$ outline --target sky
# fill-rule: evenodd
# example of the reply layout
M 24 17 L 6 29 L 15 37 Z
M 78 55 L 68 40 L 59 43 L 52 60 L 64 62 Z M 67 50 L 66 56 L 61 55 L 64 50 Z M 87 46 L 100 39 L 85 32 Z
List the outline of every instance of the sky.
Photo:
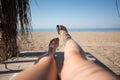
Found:
M 57 24 L 58 25 L 63 25 L 70 28 L 120 28 L 120 17 L 117 12 L 116 4 L 115 0 L 31 0 L 30 5 L 31 7 L 32 23 L 33 28 L 55 28 Z M 120 11 L 120 0 L 118 0 L 118 5 Z

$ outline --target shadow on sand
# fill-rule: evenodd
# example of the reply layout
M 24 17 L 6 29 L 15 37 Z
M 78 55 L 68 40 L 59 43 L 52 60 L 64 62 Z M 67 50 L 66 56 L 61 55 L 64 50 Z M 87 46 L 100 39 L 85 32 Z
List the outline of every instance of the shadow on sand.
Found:
M 16 73 L 21 71 L 23 70 L 12 70 L 7 67 L 7 64 L 18 63 L 25 63 L 30 62 L 34 62 L 38 59 L 34 59 L 32 60 L 28 60 L 14 61 L 8 62 L 8 61 L 1 64 L 5 64 L 5 69 L 6 67 L 7 71 L 0 71 L 0 74 Z M 85 54 L 88 60 L 89 60 L 102 67 L 106 70 L 115 75 L 116 75 L 116 74 L 101 62 L 88 52 L 85 53 Z M 55 58 L 57 66 L 58 72 L 60 72 L 62 68 L 64 59 L 64 52 L 57 52 L 55 56 Z M 21 57 L 36 57 L 36 58 L 41 56 L 45 54 L 47 52 L 25 52 L 23 53 L 22 53 L 18 56 Z

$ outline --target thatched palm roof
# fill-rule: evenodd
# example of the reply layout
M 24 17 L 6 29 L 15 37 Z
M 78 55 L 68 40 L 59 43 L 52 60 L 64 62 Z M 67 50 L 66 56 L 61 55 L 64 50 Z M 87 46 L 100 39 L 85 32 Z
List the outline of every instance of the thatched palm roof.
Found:
M 0 0 L 0 61 L 3 61 L 11 57 L 16 56 L 17 56 L 18 52 L 19 54 L 19 49 L 17 44 L 17 40 L 18 28 L 20 33 L 21 31 L 22 35 L 26 35 L 24 34 L 30 31 L 29 30 L 31 26 L 31 14 L 29 0 Z

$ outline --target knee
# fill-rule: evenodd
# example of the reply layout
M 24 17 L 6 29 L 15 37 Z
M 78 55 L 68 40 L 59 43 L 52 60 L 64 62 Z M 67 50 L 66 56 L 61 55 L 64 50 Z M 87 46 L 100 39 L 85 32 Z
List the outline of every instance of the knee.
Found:
M 38 62 L 39 63 L 43 62 L 50 63 L 54 62 L 54 58 L 47 56 L 45 56 L 41 58 Z

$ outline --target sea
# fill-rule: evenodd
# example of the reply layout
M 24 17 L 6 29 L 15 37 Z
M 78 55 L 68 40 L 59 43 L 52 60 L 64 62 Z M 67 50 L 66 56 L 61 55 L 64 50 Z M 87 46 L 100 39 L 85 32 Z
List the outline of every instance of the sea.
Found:
M 72 29 L 74 28 L 70 29 L 72 28 L 68 28 L 66 29 L 70 32 L 120 32 L 120 28 L 76 28 Z M 48 30 L 48 28 L 44 29 L 36 28 L 34 28 L 30 31 L 33 32 L 56 32 L 56 29 L 49 28 Z

